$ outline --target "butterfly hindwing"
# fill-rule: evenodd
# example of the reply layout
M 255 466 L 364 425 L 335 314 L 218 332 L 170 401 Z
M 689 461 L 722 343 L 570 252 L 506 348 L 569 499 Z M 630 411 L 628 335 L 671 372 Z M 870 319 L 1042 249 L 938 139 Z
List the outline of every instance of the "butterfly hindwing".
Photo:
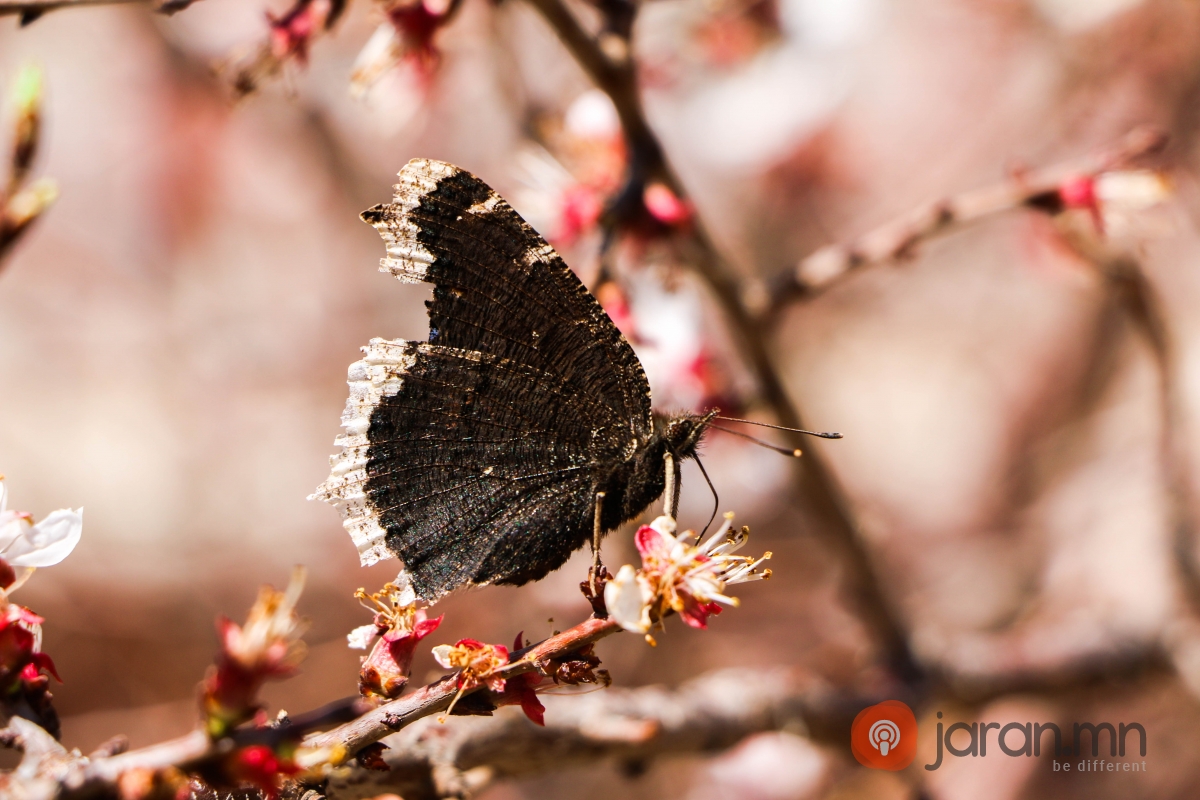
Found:
M 558 566 L 591 535 L 590 499 L 599 464 L 588 443 L 586 398 L 565 390 L 555 376 L 486 354 L 424 343 L 375 339 L 349 371 L 351 394 L 343 420 L 342 453 L 334 457 L 332 474 L 316 495 L 338 506 L 366 564 L 393 554 L 403 561 L 420 596 L 432 599 L 463 583 L 524 583 Z

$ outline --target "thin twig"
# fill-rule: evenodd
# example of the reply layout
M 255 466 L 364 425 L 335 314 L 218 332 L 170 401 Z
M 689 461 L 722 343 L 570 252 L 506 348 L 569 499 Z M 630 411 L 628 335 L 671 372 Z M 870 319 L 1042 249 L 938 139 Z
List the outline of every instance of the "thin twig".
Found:
M 1065 180 L 1076 177 L 1093 177 L 1159 151 L 1166 144 L 1166 135 L 1156 128 L 1142 127 L 1134 130 L 1112 146 L 1087 157 L 1015 175 L 999 184 L 966 192 L 925 205 L 881 226 L 850 243 L 826 245 L 803 259 L 768 295 L 775 306 L 799 295 L 811 295 L 829 287 L 852 271 L 865 266 L 895 261 L 910 255 L 919 244 L 943 233 L 1019 207 L 1061 208 L 1056 195 Z
M 450 675 L 407 695 L 378 707 L 359 718 L 336 729 L 308 737 L 304 743 L 305 748 L 314 749 L 341 747 L 349 755 L 353 755 L 367 745 L 401 729 L 419 719 L 445 710 L 457 692 L 456 675 Z M 497 673 L 506 679 L 539 669 L 540 664 L 573 653 L 590 644 L 622 630 L 612 617 L 602 619 L 592 618 L 526 649 L 513 653 L 511 662 Z
M 137 3 L 153 5 L 159 13 L 172 14 L 186 8 L 197 0 L 0 0 L 0 16 L 11 15 L 21 15 L 22 24 L 27 24 L 48 12 L 66 8 Z

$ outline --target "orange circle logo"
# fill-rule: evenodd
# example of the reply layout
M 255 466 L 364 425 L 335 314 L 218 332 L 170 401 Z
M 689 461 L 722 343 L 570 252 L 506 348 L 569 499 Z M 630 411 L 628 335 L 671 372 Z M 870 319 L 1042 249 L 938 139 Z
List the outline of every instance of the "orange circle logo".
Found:
M 898 771 L 906 767 L 915 759 L 917 744 L 917 724 L 913 712 L 904 702 L 888 700 L 862 710 L 854 719 L 851 731 L 851 749 L 858 762 L 870 768 Z

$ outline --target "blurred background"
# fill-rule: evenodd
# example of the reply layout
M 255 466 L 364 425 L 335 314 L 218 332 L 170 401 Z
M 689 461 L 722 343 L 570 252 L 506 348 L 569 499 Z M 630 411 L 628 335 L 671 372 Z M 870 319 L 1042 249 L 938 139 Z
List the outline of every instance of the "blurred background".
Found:
M 617 113 L 529 4 L 467 0 L 423 39 L 376 3 L 356 0 L 329 32 L 305 42 L 239 100 L 229 77 L 255 53 L 287 3 L 205 0 L 169 18 L 137 5 L 57 10 L 25 27 L 0 17 L 0 78 L 5 86 L 30 61 L 45 69 L 44 127 L 36 173 L 56 179 L 61 196 L 0 265 L 0 464 L 14 509 L 86 508 L 83 542 L 65 563 L 39 572 L 16 598 L 46 617 L 45 644 L 65 682 L 53 688 L 67 744 L 86 751 L 118 732 L 139 746 L 188 731 L 197 720 L 195 688 L 216 650 L 215 615 L 242 618 L 261 583 L 282 586 L 295 562 L 310 568 L 301 611 L 312 620 L 302 675 L 268 689 L 272 710 L 302 711 L 356 691 L 358 657 L 344 635 L 370 618 L 351 596 L 393 578 L 395 561 L 363 569 L 334 509 L 305 499 L 325 477 L 346 394 L 345 370 L 370 337 L 425 339 L 428 287 L 403 285 L 376 271 L 382 242 L 357 213 L 390 197 L 396 171 L 412 156 L 450 160 L 487 180 L 561 250 L 637 346 L 661 410 L 717 406 L 770 421 L 738 342 L 676 233 L 701 220 L 732 270 L 748 280 L 782 275 L 821 245 L 855 238 L 921 204 L 1094 152 L 1147 122 L 1171 134 L 1161 166 L 1171 189 L 1156 203 L 1109 204 L 1076 217 L 1020 208 L 950 232 L 897 263 L 868 267 L 777 310 L 765 343 L 807 425 L 847 436 L 811 444 L 842 491 L 885 602 L 936 687 L 916 713 L 924 726 L 938 709 L 968 719 L 1141 722 L 1150 734 L 1147 774 L 1062 775 L 1044 759 L 955 759 L 940 770 L 885 773 L 859 768 L 843 744 L 812 741 L 799 730 L 762 734 L 721 755 L 664 760 L 637 777 L 608 763 L 491 787 L 488 800 L 553 797 L 808 798 L 1193 798 L 1200 792 L 1200 650 L 1187 549 L 1200 405 L 1200 4 L 1186 0 L 652 0 L 638 6 L 632 41 L 645 113 L 689 199 L 647 190 L 644 202 L 659 227 L 624 234 L 601 258 L 603 210 L 622 183 L 626 160 Z M 836 687 L 882 684 L 878 644 L 844 590 L 845 566 L 795 490 L 799 464 L 736 438 L 713 433 L 703 453 L 722 506 L 752 528 L 751 550 L 773 550 L 773 580 L 738 588 L 743 604 L 698 632 L 671 620 L 654 650 L 634 636 L 615 636 L 597 647 L 617 686 L 673 684 L 717 667 L 787 665 Z M 462 592 L 438 604 L 447 619 L 430 643 L 540 637 L 585 618 L 586 553 L 536 585 Z M 1133 262 L 1155 299 L 1168 348 L 1155 350 L 1103 268 Z M 682 524 L 702 527 L 713 500 L 692 465 L 684 475 Z M 628 530 L 608 537 L 604 558 L 613 567 L 636 560 Z M 426 652 L 412 679 L 440 673 Z M 599 17 L 583 4 L 570 7 L 590 26 Z

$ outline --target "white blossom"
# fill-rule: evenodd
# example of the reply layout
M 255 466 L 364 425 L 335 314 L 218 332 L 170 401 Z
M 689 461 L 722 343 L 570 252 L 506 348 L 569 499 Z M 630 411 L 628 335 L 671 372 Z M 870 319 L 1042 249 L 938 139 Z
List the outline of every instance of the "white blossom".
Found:
M 63 509 L 52 512 L 35 525 L 30 514 L 7 510 L 7 490 L 0 478 L 0 556 L 12 566 L 32 568 L 51 566 L 64 560 L 73 550 L 81 538 L 83 520 L 81 508 L 77 510 Z

